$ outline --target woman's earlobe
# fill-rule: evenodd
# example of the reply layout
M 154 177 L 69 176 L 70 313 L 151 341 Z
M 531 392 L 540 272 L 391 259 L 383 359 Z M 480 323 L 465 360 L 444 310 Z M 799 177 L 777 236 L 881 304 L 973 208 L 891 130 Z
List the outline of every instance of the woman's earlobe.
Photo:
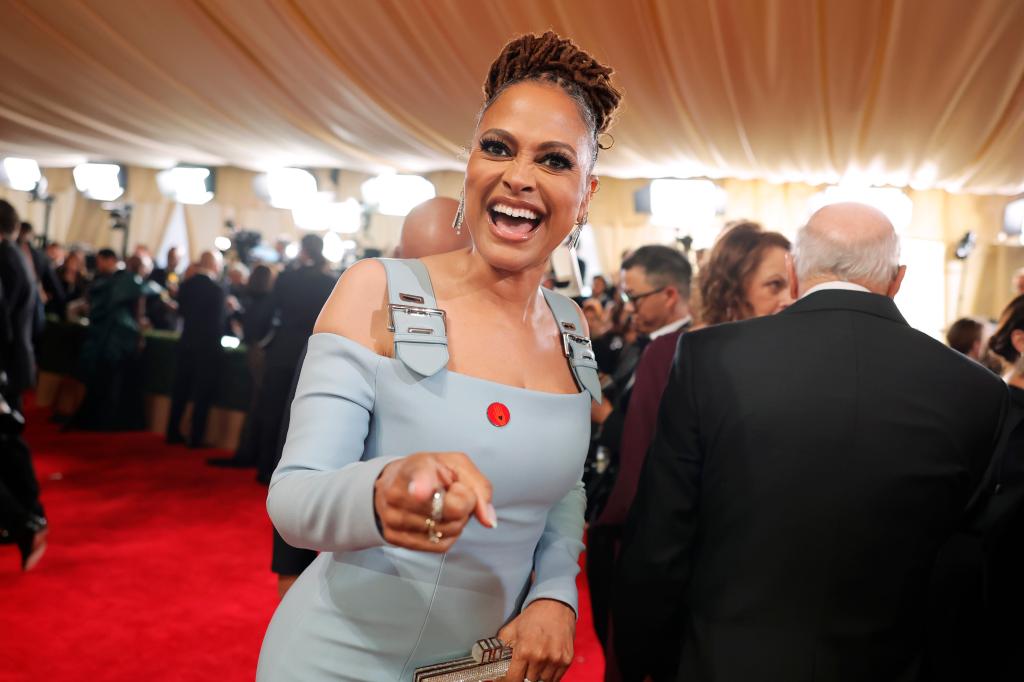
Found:
M 1014 349 L 1020 354 L 1024 354 L 1024 330 L 1017 329 L 1012 332 L 1010 337 L 1010 341 Z

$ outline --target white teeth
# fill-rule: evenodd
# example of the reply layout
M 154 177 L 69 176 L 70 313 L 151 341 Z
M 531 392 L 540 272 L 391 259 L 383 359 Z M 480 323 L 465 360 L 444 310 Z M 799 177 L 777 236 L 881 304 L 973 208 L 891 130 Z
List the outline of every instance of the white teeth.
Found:
M 523 208 L 514 208 L 504 204 L 499 203 L 494 205 L 491 210 L 502 213 L 511 217 L 518 218 L 522 218 L 530 220 L 537 220 L 540 216 L 535 212 L 529 209 Z

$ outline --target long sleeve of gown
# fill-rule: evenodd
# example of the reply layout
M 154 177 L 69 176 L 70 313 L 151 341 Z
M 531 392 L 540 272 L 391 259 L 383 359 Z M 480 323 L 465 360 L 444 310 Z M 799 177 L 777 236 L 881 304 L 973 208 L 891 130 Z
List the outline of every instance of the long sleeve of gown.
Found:
M 280 463 L 272 478 L 267 503 L 269 516 L 285 541 L 296 547 L 335 552 L 359 550 L 386 544 L 376 525 L 373 500 L 374 484 L 384 466 L 395 458 L 379 457 L 366 461 L 362 459 L 375 399 L 375 380 L 380 357 L 356 343 L 332 334 L 316 334 L 311 337 L 291 408 L 289 428 Z
M 584 547 L 583 541 L 584 515 L 586 500 L 583 483 L 581 481 L 549 511 L 545 527 L 535 551 L 534 560 L 535 578 L 524 603 L 524 607 L 539 599 L 553 599 L 567 604 L 578 614 L 578 595 L 576 585 L 576 577 L 579 571 L 579 557 Z

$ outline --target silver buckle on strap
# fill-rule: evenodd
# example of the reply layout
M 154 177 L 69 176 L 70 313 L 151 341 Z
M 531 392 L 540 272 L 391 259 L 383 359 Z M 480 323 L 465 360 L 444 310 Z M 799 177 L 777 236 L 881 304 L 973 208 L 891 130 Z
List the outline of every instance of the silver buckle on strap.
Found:
M 592 349 L 592 342 L 588 337 L 582 336 L 568 332 L 562 332 L 563 343 L 563 347 L 566 357 L 573 358 L 573 344 L 582 346 L 585 353 L 584 358 L 589 359 L 594 359 L 594 355 Z M 585 352 L 589 350 L 589 355 Z
M 403 312 L 410 315 L 428 317 L 441 317 L 442 325 L 446 325 L 446 314 L 444 310 L 419 306 L 410 306 L 398 304 L 388 304 L 388 331 L 394 333 L 396 329 L 395 324 L 394 315 L 395 311 Z M 416 333 L 426 333 L 424 332 L 434 333 L 432 329 L 423 331 L 419 327 L 414 330 L 410 329 Z

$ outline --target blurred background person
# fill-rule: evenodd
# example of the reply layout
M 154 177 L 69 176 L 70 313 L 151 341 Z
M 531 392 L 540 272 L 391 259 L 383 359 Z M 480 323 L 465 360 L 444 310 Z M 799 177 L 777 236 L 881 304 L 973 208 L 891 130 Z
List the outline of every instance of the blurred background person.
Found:
M 227 282 L 228 294 L 235 297 L 240 303 L 245 298 L 247 291 L 247 286 L 250 274 L 249 268 L 244 264 L 234 260 L 227 268 Z
M 277 254 L 278 263 L 282 270 L 292 269 L 293 265 L 296 261 L 293 257 L 288 254 L 293 245 L 293 241 L 291 237 L 287 235 L 280 235 L 275 241 L 274 249 Z
M 323 255 L 323 241 L 319 236 L 308 234 L 302 238 L 300 251 L 295 261 L 295 267 L 279 274 L 273 288 L 272 301 L 275 322 L 272 331 L 272 337 L 266 347 L 266 366 L 256 408 L 259 432 L 256 440 L 258 449 L 258 480 L 267 485 L 280 459 L 287 427 L 287 412 L 294 389 L 294 383 L 308 341 L 320 312 L 334 288 L 337 278 L 328 272 L 327 262 Z M 309 550 L 297 549 L 286 544 L 275 529 L 272 569 L 279 577 L 279 587 L 282 595 L 317 554 Z
M 951 642 L 971 644 L 951 662 L 945 658 L 940 681 L 978 679 L 1006 682 L 1024 679 L 1024 650 L 1018 644 L 1024 636 L 1024 622 L 1020 617 L 1024 604 L 1024 583 L 1020 578 L 1024 571 L 1024 485 L 1024 341 L 1024 295 L 1020 295 L 1008 304 L 1000 316 L 997 328 L 984 346 L 1005 364 L 1010 404 L 994 469 L 999 473 L 999 506 L 994 505 L 982 519 L 989 520 L 1000 510 L 1011 510 L 995 523 L 982 524 L 986 529 L 984 557 L 969 564 L 964 557 L 977 557 L 960 551 L 949 564 L 959 573 L 962 585 L 985 585 L 985 592 L 952 592 L 964 600 L 956 606 L 956 618 L 949 618 L 950 606 L 943 603 L 943 613 L 954 628 L 953 634 L 938 645 L 939 655 L 947 656 L 943 646 Z M 976 335 L 980 338 L 984 331 L 966 323 L 980 324 L 975 319 L 963 318 L 952 325 L 947 335 L 951 347 L 969 357 L 962 349 L 973 350 Z
M 32 224 L 28 222 L 21 222 L 19 231 L 18 242 L 32 268 L 32 273 L 38 291 L 35 325 L 35 331 L 36 337 L 40 334 L 45 324 L 45 308 L 52 301 L 56 310 L 63 310 L 65 302 L 63 289 L 58 279 L 55 267 L 44 251 L 37 247 L 35 234 Z
M 44 253 L 49 260 L 51 264 L 55 269 L 62 265 L 66 256 L 66 253 L 63 245 L 56 241 L 52 241 L 47 243 L 44 249 Z
M 172 246 L 167 249 L 164 267 L 155 267 L 150 274 L 150 280 L 161 288 L 159 295 L 147 299 L 146 315 L 154 329 L 169 331 L 174 331 L 178 329 L 179 318 L 176 297 L 181 281 L 181 277 L 178 271 L 180 267 L 180 258 L 177 246 Z
M 1021 268 L 1015 271 L 1011 279 L 1011 290 L 1015 296 L 1024 294 L 1024 268 Z
M 467 248 L 472 245 L 472 239 L 467 230 L 455 231 L 452 227 L 458 208 L 459 202 L 452 198 L 439 196 L 430 199 L 418 205 L 410 211 L 404 220 L 395 257 L 404 258 L 420 258 L 424 256 Z
M 610 288 L 606 279 L 603 275 L 598 274 L 593 277 L 591 285 L 591 298 L 598 301 L 604 306 L 608 306 L 612 300 L 615 292 Z
M 195 274 L 185 279 L 178 289 L 178 303 L 183 326 L 178 346 L 177 362 L 170 413 L 166 434 L 166 442 L 170 444 L 186 443 L 181 431 L 181 423 L 188 401 L 194 403 L 187 445 L 192 448 L 204 448 L 204 443 L 208 413 L 215 395 L 221 367 L 221 341 L 226 325 L 226 293 L 218 279 L 221 273 L 221 257 L 218 251 L 204 251 L 196 265 Z
M 111 277 L 117 273 L 121 268 L 122 264 L 116 252 L 111 248 L 107 247 L 99 250 L 96 254 L 95 259 L 95 266 L 89 289 L 89 294 L 90 298 L 94 288 L 102 283 L 102 281 Z
M 610 329 L 610 322 L 606 313 L 605 308 L 601 301 L 595 298 L 589 298 L 582 303 L 581 308 L 587 321 L 592 340 L 603 336 Z
M 607 680 L 618 680 L 609 634 L 613 569 L 624 520 L 617 515 L 605 516 L 606 506 L 621 470 L 621 458 L 625 425 L 633 408 L 634 389 L 641 358 L 649 344 L 660 340 L 673 350 L 677 339 L 692 323 L 689 307 L 692 273 L 691 265 L 682 253 L 670 247 L 650 244 L 637 249 L 622 264 L 621 285 L 625 307 L 641 335 L 632 345 L 625 347 L 609 382 L 608 398 L 603 405 L 592 404 L 592 420 L 596 426 L 593 439 L 591 476 L 587 479 L 589 529 L 586 567 L 590 588 L 595 630 L 606 653 Z M 656 371 L 668 372 L 666 367 Z M 652 398 L 656 403 L 660 394 Z
M 64 304 L 62 310 L 54 311 L 62 317 L 66 317 L 67 305 L 74 301 L 82 300 L 86 295 L 89 283 L 85 266 L 85 260 L 83 252 L 79 249 L 74 248 L 69 250 L 62 263 L 57 269 L 57 274 L 63 297 Z
M 79 354 L 77 374 L 86 388 L 85 398 L 68 425 L 69 429 L 108 430 L 137 430 L 145 427 L 143 388 L 140 378 L 142 331 L 150 263 L 146 257 L 131 256 L 125 269 L 113 268 L 113 274 L 96 280 L 90 290 L 89 323 L 85 340 Z
M 973 318 L 961 318 L 954 322 L 947 331 L 946 337 L 948 345 L 953 349 L 977 361 L 981 361 L 983 350 L 984 325 Z
M 625 302 L 617 295 L 603 308 L 606 321 L 604 333 L 593 338 L 592 344 L 603 381 L 607 382 L 609 377 L 614 374 L 622 349 L 629 346 L 635 342 L 639 336 Z
M 180 282 L 179 267 L 180 269 L 180 258 L 177 246 L 170 246 L 167 252 L 164 266 L 154 268 L 151 274 L 151 279 L 165 289 L 172 293 L 172 295 L 176 293 Z
M 265 368 L 266 355 L 265 346 L 269 341 L 274 319 L 275 309 L 272 293 L 276 275 L 273 269 L 263 263 L 253 269 L 243 296 L 241 316 L 242 337 L 246 348 L 246 359 L 250 380 L 250 401 L 238 446 L 232 457 L 211 458 L 206 461 L 214 466 L 248 468 L 257 466 L 259 451 L 257 438 L 261 432 L 257 404 L 261 390 Z
M 20 433 L 22 422 L 18 417 L 23 414 L 23 393 L 35 386 L 36 368 L 32 338 L 38 293 L 30 263 L 17 243 L 19 220 L 17 212 L 9 202 L 0 199 L 0 539 L 14 542 L 20 551 L 23 570 L 29 570 L 35 566 L 46 547 L 47 524 L 29 448 Z
M 764 231 L 757 222 L 739 222 L 728 229 L 719 237 L 698 277 L 701 303 L 700 324 L 706 326 L 747 319 L 777 313 L 792 303 L 787 272 L 786 260 L 790 247 L 789 241 L 780 233 Z

